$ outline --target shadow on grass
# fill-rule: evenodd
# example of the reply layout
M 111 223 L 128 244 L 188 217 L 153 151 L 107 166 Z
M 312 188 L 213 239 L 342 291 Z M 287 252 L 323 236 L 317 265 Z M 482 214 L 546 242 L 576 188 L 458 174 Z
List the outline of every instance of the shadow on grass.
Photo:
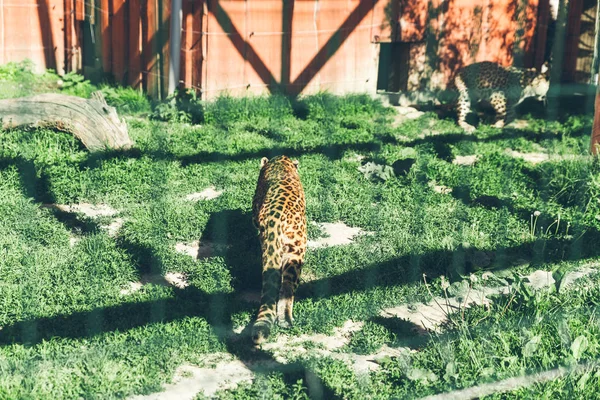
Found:
M 192 287 L 184 289 L 173 288 L 173 298 L 131 303 L 60 316 L 23 321 L 3 327 L 0 336 L 0 344 L 19 343 L 32 345 L 54 337 L 76 338 L 93 336 L 105 332 L 126 330 L 152 323 L 173 321 L 189 316 L 204 317 L 217 328 L 231 331 L 231 314 L 243 311 L 252 311 L 257 306 L 240 301 L 234 293 L 219 292 L 209 294 Z M 469 263 L 464 261 L 464 251 L 456 251 L 436 251 L 420 255 L 408 255 L 332 277 L 324 278 L 304 284 L 298 289 L 298 299 L 311 298 L 316 299 L 325 298 L 354 291 L 367 290 L 376 287 L 386 287 L 411 283 L 421 280 L 423 272 L 433 279 L 441 274 L 452 275 L 459 279 L 458 273 L 470 273 Z M 512 259 L 522 258 L 535 264 L 587 258 L 600 255 L 600 249 L 596 244 L 600 238 L 600 233 L 595 230 L 591 230 L 574 239 L 553 239 L 528 243 L 518 246 L 496 250 L 496 255 L 491 267 L 497 269 L 508 268 Z M 25 334 L 31 328 L 34 333 Z M 98 329 L 89 329 L 94 325 Z
M 388 133 L 384 133 L 377 135 L 375 140 L 367 142 L 335 144 L 325 144 L 301 147 L 295 146 L 277 146 L 251 151 L 243 151 L 233 154 L 217 151 L 203 151 L 186 155 L 177 155 L 164 151 L 150 151 L 146 152 L 139 149 L 132 149 L 124 151 L 114 150 L 92 153 L 79 164 L 80 169 L 100 167 L 103 161 L 114 159 L 138 159 L 145 155 L 150 157 L 154 160 L 178 161 L 183 166 L 202 163 L 217 163 L 233 161 L 243 161 L 265 157 L 270 158 L 279 155 L 286 155 L 290 157 L 297 157 L 310 154 L 321 154 L 332 160 L 340 159 L 346 151 L 367 152 L 378 152 L 384 144 L 399 145 L 405 147 L 412 147 L 425 144 L 432 144 L 435 151 L 441 159 L 448 161 L 452 160 L 450 145 L 462 142 L 469 142 L 490 143 L 505 140 L 522 138 L 537 143 L 548 140 L 561 140 L 565 135 L 560 132 L 540 132 L 510 128 L 504 128 L 499 134 L 483 137 L 476 134 L 458 133 L 444 133 L 408 140 L 400 140 Z M 569 134 L 570 137 L 580 137 L 588 134 L 589 129 L 585 126 Z
M 251 213 L 236 209 L 232 210 L 223 210 L 212 214 L 200 238 L 200 244 L 207 244 L 210 248 L 209 254 L 202 254 L 202 246 L 199 252 L 199 258 L 210 257 L 222 257 L 229 267 L 233 279 L 232 284 L 236 290 L 261 291 L 262 265 L 261 249 L 257 231 L 252 222 Z

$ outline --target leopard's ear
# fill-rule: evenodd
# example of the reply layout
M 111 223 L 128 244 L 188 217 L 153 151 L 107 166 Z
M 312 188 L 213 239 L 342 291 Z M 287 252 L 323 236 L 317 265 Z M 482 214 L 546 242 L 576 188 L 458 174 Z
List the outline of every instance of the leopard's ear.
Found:
M 540 69 L 541 74 L 542 74 L 546 75 L 549 71 L 549 65 L 548 61 L 545 61 L 543 65 L 541 67 L 541 71 Z
M 261 168 L 265 166 L 268 162 L 270 160 L 266 157 L 263 157 L 261 160 Z
M 293 165 L 294 165 L 297 169 L 299 165 L 299 161 L 297 160 L 292 160 Z

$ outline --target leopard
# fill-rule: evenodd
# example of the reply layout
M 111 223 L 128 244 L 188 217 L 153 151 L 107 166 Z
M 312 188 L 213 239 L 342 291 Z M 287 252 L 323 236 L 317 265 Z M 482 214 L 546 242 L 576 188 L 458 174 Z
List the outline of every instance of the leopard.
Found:
M 479 102 L 488 103 L 496 111 L 494 127 L 501 128 L 515 120 L 515 107 L 527 98 L 533 97 L 546 104 L 546 97 L 549 87 L 549 67 L 548 62 L 544 63 L 539 72 L 534 68 L 505 67 L 491 61 L 484 61 L 468 65 L 458 70 L 447 89 L 446 93 L 453 93 L 453 97 L 449 102 L 448 106 L 457 108 L 458 124 L 466 133 L 472 133 L 477 129 L 466 121 L 467 115 L 472 111 L 472 107 Z
M 281 154 L 270 159 L 263 157 L 260 163 L 260 171 L 256 188 L 252 203 L 252 219 L 260 240 L 262 257 L 262 286 L 260 306 L 256 320 L 253 325 L 251 334 L 254 345 L 259 345 L 267 339 L 275 322 L 281 327 L 288 328 L 294 324 L 293 314 L 294 296 L 298 286 L 306 252 L 307 232 L 305 196 L 298 170 L 299 162 Z

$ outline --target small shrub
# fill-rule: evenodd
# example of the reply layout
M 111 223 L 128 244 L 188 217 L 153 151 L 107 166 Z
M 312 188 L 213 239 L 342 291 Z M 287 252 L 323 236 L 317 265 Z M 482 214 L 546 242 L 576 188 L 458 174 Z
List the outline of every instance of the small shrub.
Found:
M 198 124 L 204 121 L 204 113 L 203 106 L 197 97 L 195 91 L 191 90 L 182 90 L 180 89 L 155 107 L 151 117 L 152 119 L 170 122 L 178 122 Z
M 144 94 L 138 90 L 128 87 L 120 87 L 104 86 L 101 90 L 106 99 L 107 103 L 117 108 L 120 113 L 135 114 L 133 113 L 151 112 L 151 107 L 150 102 Z

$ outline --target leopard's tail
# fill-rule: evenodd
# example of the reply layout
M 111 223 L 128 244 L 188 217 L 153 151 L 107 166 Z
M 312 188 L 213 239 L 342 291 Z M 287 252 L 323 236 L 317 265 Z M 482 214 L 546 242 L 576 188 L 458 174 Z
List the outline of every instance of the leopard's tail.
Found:
M 261 303 L 256 321 L 253 326 L 252 331 L 252 339 L 255 344 L 260 344 L 268 337 L 277 315 L 277 304 L 281 283 L 282 243 L 280 238 L 281 234 L 281 227 L 277 224 L 268 228 L 261 234 L 263 267 L 262 276 L 262 284 Z

